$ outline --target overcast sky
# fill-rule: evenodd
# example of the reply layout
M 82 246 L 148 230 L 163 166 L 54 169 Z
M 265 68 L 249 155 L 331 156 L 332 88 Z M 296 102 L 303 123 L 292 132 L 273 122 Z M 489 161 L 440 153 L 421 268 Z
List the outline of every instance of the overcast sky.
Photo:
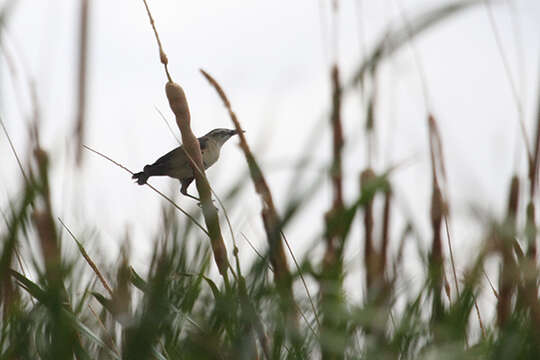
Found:
M 149 1 L 168 58 L 172 77 L 185 89 L 191 110 L 193 131 L 200 136 L 216 127 L 233 127 L 218 97 L 199 72 L 200 67 L 214 75 L 226 92 L 265 171 L 280 211 L 290 190 L 292 168 L 313 128 L 322 123 L 312 150 L 315 156 L 309 174 L 313 178 L 323 176 L 329 160 L 331 138 L 327 123 L 330 99 L 329 65 L 334 49 L 328 1 L 301 0 L 291 1 L 167 1 Z M 78 0 L 38 1 L 20 0 L 8 20 L 1 40 L 17 63 L 16 77 L 6 66 L 5 57 L 1 57 L 1 86 L 0 113 L 19 151 L 24 154 L 28 138 L 24 120 L 30 114 L 26 77 L 30 75 L 36 84 L 42 121 L 42 140 L 52 159 L 54 206 L 76 234 L 97 228 L 101 244 L 115 254 L 128 226 L 133 237 L 137 262 L 144 263 L 161 214 L 162 199 L 148 189 L 134 185 L 126 173 L 93 154 L 85 154 L 83 170 L 74 171 L 72 131 L 75 113 Z M 524 175 L 524 153 L 517 126 L 518 112 L 484 4 L 449 19 L 416 40 L 414 44 L 423 65 L 433 109 L 443 135 L 458 265 L 466 264 L 476 236 L 468 207 L 475 204 L 498 216 L 502 213 L 511 172 L 517 168 Z M 136 171 L 178 145 L 154 108 L 159 108 L 173 123 L 164 92 L 166 80 L 142 1 L 122 0 L 90 0 L 89 84 L 86 143 Z M 417 68 L 409 47 L 404 47 L 381 68 L 379 105 L 377 109 L 378 145 L 374 168 L 379 171 L 412 158 L 412 164 L 392 176 L 400 203 L 414 211 L 416 223 L 427 234 L 431 191 L 425 107 Z M 515 0 L 494 5 L 495 19 L 530 130 L 533 126 L 537 99 L 540 3 L 534 0 Z M 348 81 L 363 55 L 362 42 L 368 49 L 389 24 L 403 25 L 403 19 L 396 4 L 402 4 L 407 17 L 448 2 L 440 0 L 404 0 L 354 1 L 340 1 L 337 55 L 343 81 Z M 365 122 L 359 93 L 350 93 L 344 103 L 344 126 L 348 145 L 345 173 L 347 201 L 351 201 L 357 192 L 359 174 L 366 166 L 365 139 L 360 131 Z M 321 231 L 323 215 L 331 200 L 329 181 L 287 232 L 293 247 L 300 255 Z M 260 205 L 249 182 L 242 193 L 242 206 L 230 211 L 236 233 L 244 232 L 260 249 L 266 247 L 259 215 Z M 223 195 L 247 168 L 234 138 L 223 148 L 220 161 L 207 173 L 217 193 Z M 0 140 L 0 207 L 5 209 L 21 184 L 21 176 L 3 133 Z M 172 191 L 178 203 L 196 213 L 198 209 L 191 199 L 180 197 L 178 181 L 159 177 L 150 181 L 167 192 Z M 354 259 L 361 250 L 360 242 L 352 241 L 348 259 Z M 244 242 L 240 248 L 248 257 L 253 255 Z M 399 230 L 400 209 L 396 208 L 396 234 Z M 292 182 L 299 189 L 305 187 L 306 183 Z M 360 221 L 354 233 L 358 236 Z

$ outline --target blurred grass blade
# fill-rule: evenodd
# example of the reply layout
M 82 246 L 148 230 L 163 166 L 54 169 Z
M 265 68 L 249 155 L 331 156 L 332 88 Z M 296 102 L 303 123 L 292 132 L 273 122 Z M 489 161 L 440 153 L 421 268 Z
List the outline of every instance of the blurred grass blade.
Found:
M 23 288 L 33 297 L 37 300 L 42 303 L 46 303 L 46 294 L 44 290 L 38 285 L 23 275 L 14 270 L 11 270 L 10 273 Z
M 137 288 L 143 292 L 146 292 L 148 288 L 146 281 L 132 268 L 134 267 L 130 267 L 131 279 L 132 284 Z
M 214 282 L 209 278 L 203 275 L 200 276 L 207 282 L 210 287 L 215 299 L 217 300 L 218 299 L 221 297 L 221 294 L 218 288 Z
M 466 9 L 483 2 L 483 0 L 462 0 L 440 6 L 412 17 L 408 23 L 396 28 L 389 28 L 377 42 L 370 54 L 366 58 L 359 66 L 352 79 L 349 86 L 355 86 L 362 82 L 366 74 L 372 72 L 385 59 L 393 54 L 409 41 L 417 37 L 434 26 Z
M 114 359 L 120 360 L 121 359 L 119 355 L 114 351 L 108 347 L 100 337 L 93 332 L 84 324 L 80 321 L 73 317 L 72 319 L 76 325 L 77 329 L 82 333 L 86 335 L 89 339 L 102 348 L 107 350 L 108 354 Z
M 114 316 L 116 315 L 114 307 L 113 301 L 96 292 L 92 292 L 92 294 L 97 301 L 112 315 Z
M 108 292 L 111 297 L 113 294 L 111 288 L 92 259 L 90 257 L 86 251 L 83 245 L 82 245 L 71 231 L 59 217 L 58 219 L 61 224 L 67 231 L 72 238 L 76 243 L 79 250 L 81 254 L 92 269 L 102 284 Z

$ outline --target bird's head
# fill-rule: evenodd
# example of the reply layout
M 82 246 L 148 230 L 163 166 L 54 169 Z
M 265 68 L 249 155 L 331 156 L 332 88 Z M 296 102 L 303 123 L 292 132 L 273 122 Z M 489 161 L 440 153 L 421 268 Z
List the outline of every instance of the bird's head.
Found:
M 224 144 L 229 138 L 238 133 L 236 130 L 225 129 L 223 128 L 219 128 L 211 131 L 207 134 L 204 136 L 212 139 L 215 141 L 219 142 L 220 144 Z

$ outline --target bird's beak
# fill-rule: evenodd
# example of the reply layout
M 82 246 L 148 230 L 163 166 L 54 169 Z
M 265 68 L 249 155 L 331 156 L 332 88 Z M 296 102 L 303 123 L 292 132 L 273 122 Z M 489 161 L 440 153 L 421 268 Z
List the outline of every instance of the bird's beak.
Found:
M 238 131 L 236 130 L 231 130 L 231 136 L 238 134 Z M 245 133 L 245 131 L 243 130 L 240 131 L 243 133 Z

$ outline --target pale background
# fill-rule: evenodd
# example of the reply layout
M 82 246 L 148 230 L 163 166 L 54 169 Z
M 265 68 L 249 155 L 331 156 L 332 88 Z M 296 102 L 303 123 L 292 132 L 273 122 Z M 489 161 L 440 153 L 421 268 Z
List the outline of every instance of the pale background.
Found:
M 330 106 L 329 65 L 334 52 L 329 1 L 180 1 L 149 1 L 168 57 L 171 75 L 186 91 L 191 110 L 193 131 L 200 136 L 216 127 L 233 127 L 219 99 L 198 70 L 203 67 L 218 80 L 228 95 L 256 155 L 262 165 L 280 211 L 284 210 L 294 165 L 314 127 L 319 126 L 309 173 L 311 177 L 326 176 L 323 169 L 328 165 L 331 145 L 327 118 Z M 150 190 L 133 184 L 127 173 L 94 155 L 86 152 L 82 169 L 76 171 L 73 165 L 78 25 L 78 0 L 39 1 L 20 0 L 8 19 L 1 39 L 17 63 L 15 76 L 6 66 L 5 57 L 1 56 L 0 113 L 18 150 L 26 159 L 28 138 L 25 124 L 30 114 L 27 76 L 35 80 L 42 123 L 42 140 L 52 159 L 54 207 L 76 234 L 98 233 L 87 247 L 104 249 L 114 262 L 127 228 L 131 235 L 134 267 L 146 270 L 154 236 L 159 229 L 163 200 Z M 449 181 L 453 240 L 459 274 L 464 270 L 481 235 L 477 219 L 471 215 L 470 207 L 474 205 L 495 216 L 503 215 L 511 173 L 516 169 L 525 174 L 524 154 L 517 124 L 517 109 L 484 5 L 478 5 L 432 29 L 414 41 L 426 73 L 433 109 L 442 133 Z M 135 172 L 176 146 L 176 142 L 154 108 L 158 107 L 172 121 L 164 93 L 165 77 L 142 1 L 92 0 L 91 6 L 88 109 L 86 144 L 107 154 Z M 402 230 L 403 209 L 411 209 L 427 250 L 429 243 L 429 207 L 431 188 L 425 108 L 418 73 L 410 48 L 404 47 L 381 68 L 377 125 L 379 146 L 374 167 L 378 172 L 409 159 L 412 164 L 395 172 L 392 178 L 396 187 L 395 236 Z M 540 21 L 540 2 L 532 0 L 502 1 L 493 7 L 496 21 L 518 91 L 531 137 L 536 114 Z M 348 1 L 340 1 L 337 55 L 343 81 L 347 81 L 362 58 L 362 39 L 368 49 L 389 23 L 404 24 L 395 1 Z M 358 92 L 345 97 L 343 119 L 348 146 L 345 167 L 346 200 L 351 201 L 357 193 L 359 173 L 366 167 L 363 109 Z M 320 234 L 323 216 L 332 199 L 328 179 L 323 188 L 285 232 L 296 254 L 302 256 Z M 244 259 L 255 256 L 239 234 L 243 233 L 262 251 L 266 245 L 259 214 L 260 204 L 249 181 L 241 195 L 241 205 L 232 208 L 230 214 Z M 247 168 L 234 137 L 223 149 L 220 161 L 207 172 L 211 183 L 222 196 Z M 5 210 L 20 188 L 21 176 L 4 134 L 0 135 L 0 207 Z M 361 223 L 358 217 L 345 259 L 353 272 L 361 269 Z M 176 180 L 155 177 L 150 183 L 173 195 L 179 204 L 196 214 L 199 210 L 191 199 L 180 197 Z M 399 0 L 408 17 L 446 1 Z M 413 244 L 405 252 L 413 280 L 417 255 Z M 223 231 L 231 249 L 229 235 L 224 224 Z M 292 182 L 301 191 L 307 184 Z

